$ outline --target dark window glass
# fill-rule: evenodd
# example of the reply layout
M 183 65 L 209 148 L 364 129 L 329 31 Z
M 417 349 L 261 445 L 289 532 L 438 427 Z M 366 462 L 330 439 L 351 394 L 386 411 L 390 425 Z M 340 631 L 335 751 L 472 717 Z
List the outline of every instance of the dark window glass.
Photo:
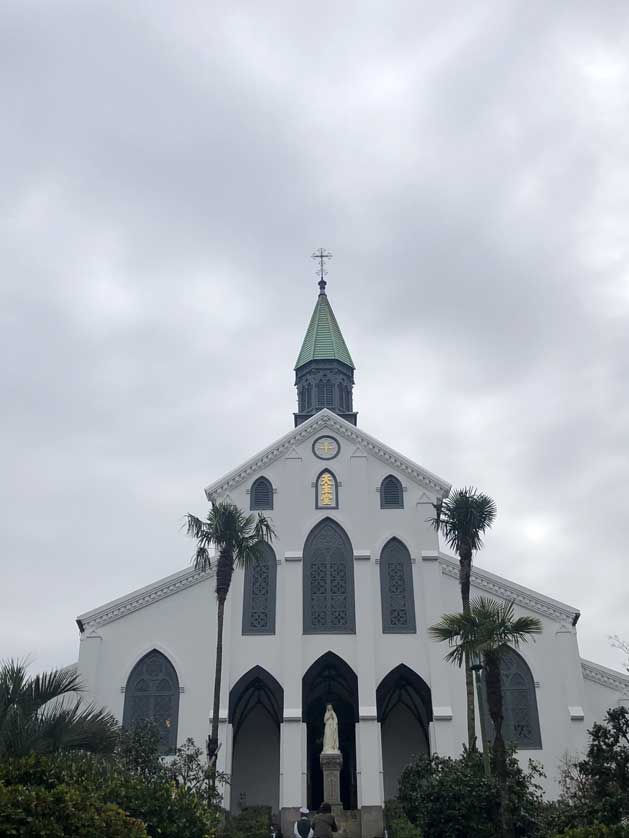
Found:
M 332 382 L 326 379 L 325 386 L 325 407 L 333 407 L 334 403 L 334 390 Z
M 398 539 L 394 538 L 389 541 L 383 549 L 380 560 L 380 574 L 383 633 L 414 633 L 416 629 L 412 569 L 411 557 L 407 549 Z
M 243 613 L 243 634 L 275 634 L 276 573 L 277 567 L 275 554 L 271 546 L 265 543 L 261 545 L 261 555 L 258 560 L 248 565 L 245 570 Z
M 504 717 L 502 733 L 505 741 L 521 749 L 541 749 L 542 745 L 535 684 L 531 670 L 523 657 L 511 649 L 501 657 L 501 678 L 503 698 L 503 713 Z M 493 734 L 493 726 L 487 712 L 487 701 L 484 702 L 489 731 Z
M 325 407 L 324 397 L 325 391 L 325 386 L 323 380 L 320 380 L 317 384 L 317 407 Z
M 334 522 L 327 520 L 317 526 L 308 537 L 304 550 L 304 633 L 310 634 L 355 633 L 354 594 L 353 553 L 352 546 L 343 529 Z
M 123 717 L 123 726 L 129 729 L 140 720 L 152 721 L 157 725 L 160 737 L 159 747 L 162 754 L 174 753 L 177 746 L 177 737 L 179 698 L 179 682 L 174 668 L 168 659 L 157 650 L 153 650 L 141 659 L 134 668 L 126 684 Z
M 403 508 L 403 488 L 401 483 L 394 475 L 389 475 L 382 481 L 380 489 L 380 496 L 381 508 L 396 508 L 398 509 Z
M 266 477 L 260 477 L 253 483 L 250 494 L 250 509 L 255 510 L 273 510 L 273 488 L 271 483 Z

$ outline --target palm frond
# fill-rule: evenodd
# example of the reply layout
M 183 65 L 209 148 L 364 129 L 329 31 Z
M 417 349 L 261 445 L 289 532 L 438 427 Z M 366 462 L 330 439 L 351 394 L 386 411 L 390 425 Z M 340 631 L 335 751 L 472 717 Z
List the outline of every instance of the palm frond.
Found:
M 482 535 L 492 526 L 497 512 L 495 503 L 491 497 L 479 491 L 473 487 L 467 487 L 455 491 L 446 498 L 434 503 L 435 515 L 427 520 L 435 530 L 440 532 L 449 547 L 459 554 L 464 547 L 476 552 L 483 546 Z

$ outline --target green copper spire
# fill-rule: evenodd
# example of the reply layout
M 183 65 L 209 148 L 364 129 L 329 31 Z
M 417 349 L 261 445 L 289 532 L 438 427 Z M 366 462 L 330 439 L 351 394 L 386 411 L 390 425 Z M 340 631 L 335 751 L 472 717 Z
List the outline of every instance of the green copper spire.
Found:
M 295 370 L 309 362 L 317 360 L 337 360 L 355 370 L 352 359 L 325 291 L 326 281 L 322 277 L 319 282 L 320 292 L 295 366 Z

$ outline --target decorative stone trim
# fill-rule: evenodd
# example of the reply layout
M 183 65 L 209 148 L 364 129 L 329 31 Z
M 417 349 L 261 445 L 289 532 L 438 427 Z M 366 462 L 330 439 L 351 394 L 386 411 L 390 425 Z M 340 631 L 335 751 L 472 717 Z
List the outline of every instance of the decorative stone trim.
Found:
M 254 474 L 286 454 L 286 452 L 323 430 L 332 431 L 344 439 L 366 450 L 382 462 L 392 467 L 425 488 L 441 496 L 449 494 L 450 484 L 358 429 L 327 409 L 323 409 L 305 422 L 238 468 L 208 486 L 205 490 L 207 498 L 222 495 L 242 483 Z
M 477 567 L 472 567 L 471 584 L 475 588 L 507 600 L 511 600 L 522 607 L 550 618 L 558 622 L 569 620 L 575 625 L 581 613 L 575 608 L 513 583 L 503 578 L 482 570 Z M 440 559 L 443 575 L 459 579 L 459 564 L 454 560 L 441 554 Z
M 426 550 L 422 550 L 421 555 L 422 561 L 430 562 L 435 561 L 439 561 L 440 555 L 438 551 Z
M 290 562 L 297 561 L 302 561 L 303 557 L 302 551 L 285 551 L 284 556 L 286 562 L 292 561 Z
M 354 550 L 354 560 L 365 560 L 369 561 L 371 558 L 371 551 L 367 550 Z
M 359 707 L 359 721 L 377 721 L 377 707 Z
M 283 721 L 286 722 L 300 722 L 302 719 L 302 712 L 300 708 L 289 708 L 284 710 Z
M 434 721 L 451 721 L 453 718 L 453 712 L 451 706 L 444 706 L 440 707 L 433 707 L 433 717 Z
M 81 633 L 90 632 L 99 627 L 114 621 L 174 594 L 198 584 L 214 575 L 214 570 L 203 572 L 190 568 L 162 579 L 144 588 L 132 592 L 126 596 L 79 616 L 77 620 Z
M 571 721 L 584 721 L 585 715 L 583 708 L 579 706 L 574 706 L 576 707 L 569 706 L 568 709 Z
M 581 658 L 582 673 L 585 679 L 620 692 L 629 689 L 629 677 L 615 671 L 586 660 Z

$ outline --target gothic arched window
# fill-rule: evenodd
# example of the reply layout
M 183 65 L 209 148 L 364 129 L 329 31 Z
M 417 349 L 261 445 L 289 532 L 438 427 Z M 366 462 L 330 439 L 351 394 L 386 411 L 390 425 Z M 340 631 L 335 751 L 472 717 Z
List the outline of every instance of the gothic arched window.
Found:
M 275 553 L 269 544 L 263 543 L 261 547 L 261 554 L 258 560 L 245 567 L 242 634 L 275 634 L 276 580 L 277 565 Z
M 319 380 L 317 383 L 317 407 L 325 407 L 325 385 L 323 380 Z
M 345 410 L 344 391 L 343 385 L 339 381 L 338 386 L 338 410 Z
M 312 407 L 312 384 L 308 383 L 305 388 L 306 392 L 306 410 L 310 410 Z
M 411 557 L 408 550 L 403 543 L 396 538 L 392 538 L 383 548 L 380 559 L 380 575 L 383 633 L 415 633 L 416 629 L 412 567 Z
M 398 478 L 392 475 L 388 475 L 382 482 L 380 488 L 380 505 L 382 509 L 400 509 L 404 507 L 403 490 L 402 485 Z
M 303 585 L 304 634 L 353 634 L 355 630 L 353 554 L 352 545 L 344 530 L 337 524 L 326 518 L 311 531 L 304 546 L 303 563 L 304 580 Z
M 259 477 L 254 482 L 251 488 L 250 495 L 250 510 L 273 510 L 273 487 L 270 481 L 265 477 Z
M 504 719 L 502 731 L 506 742 L 515 745 L 518 749 L 533 750 L 542 748 L 541 735 L 535 685 L 532 673 L 524 658 L 513 649 L 509 649 L 500 659 Z M 493 733 L 493 726 L 487 715 L 488 729 Z M 488 702 L 485 700 L 485 710 Z
M 338 500 L 338 482 L 332 471 L 328 469 L 324 469 L 319 475 L 315 484 L 315 505 L 316 509 L 337 509 L 339 505 Z
M 334 392 L 333 383 L 329 380 L 325 380 L 325 407 L 334 407 Z
M 128 679 L 125 690 L 123 717 L 123 726 L 130 729 L 139 721 L 145 720 L 154 722 L 158 727 L 160 738 L 159 748 L 162 754 L 174 753 L 177 747 L 177 732 L 180 688 L 176 672 L 169 660 L 160 652 L 154 649 L 142 658 L 134 667 Z

